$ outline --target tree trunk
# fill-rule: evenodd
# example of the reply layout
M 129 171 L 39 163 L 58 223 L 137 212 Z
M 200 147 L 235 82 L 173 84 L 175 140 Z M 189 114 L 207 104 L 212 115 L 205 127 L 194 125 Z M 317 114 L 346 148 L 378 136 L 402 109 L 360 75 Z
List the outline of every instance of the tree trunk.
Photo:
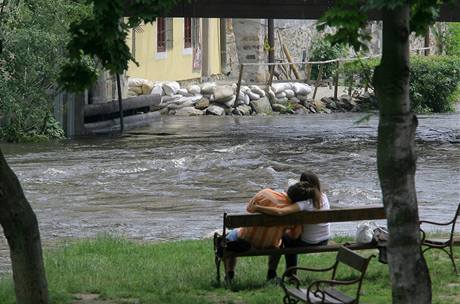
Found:
M 383 10 L 383 47 L 381 64 L 375 69 L 374 85 L 380 108 L 377 155 L 378 172 L 382 190 L 384 207 L 387 215 L 390 238 L 388 246 L 388 256 L 392 288 L 393 303 L 416 304 L 431 303 L 431 282 L 427 266 L 420 247 L 419 219 L 415 185 L 416 155 L 415 150 L 415 132 L 417 125 L 417 119 L 410 107 L 409 92 L 409 7 L 407 4 L 392 10 Z
M 16 298 L 17 304 L 44 304 L 48 303 L 48 290 L 42 255 L 42 251 L 38 223 L 34 212 L 25 197 L 20 184 L 16 176 L 9 167 L 0 149 L 0 223 L 3 228 L 5 236 L 9 244 Z

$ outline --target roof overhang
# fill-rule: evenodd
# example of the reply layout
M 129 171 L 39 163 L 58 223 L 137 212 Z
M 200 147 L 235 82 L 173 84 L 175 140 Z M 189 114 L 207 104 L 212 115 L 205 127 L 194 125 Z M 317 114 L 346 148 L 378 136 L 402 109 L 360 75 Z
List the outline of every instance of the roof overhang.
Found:
M 334 1 L 330 0 L 182 0 L 170 11 L 164 13 L 164 17 L 191 17 L 214 18 L 260 18 L 283 19 L 319 19 L 327 10 L 333 6 Z M 460 1 L 458 0 L 453 4 L 443 4 L 438 21 L 456 22 L 460 22 Z M 126 0 L 126 16 L 134 15 L 136 12 L 129 8 L 133 0 Z M 380 12 L 376 11 L 369 13 L 369 20 L 380 20 L 381 16 Z M 148 11 L 148 8 L 144 8 L 143 12 Z

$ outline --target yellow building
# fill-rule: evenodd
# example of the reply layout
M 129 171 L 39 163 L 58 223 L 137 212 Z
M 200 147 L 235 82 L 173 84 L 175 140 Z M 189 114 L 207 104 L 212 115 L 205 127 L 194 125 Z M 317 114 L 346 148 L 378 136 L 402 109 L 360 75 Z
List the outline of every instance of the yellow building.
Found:
M 128 77 L 136 77 L 153 80 L 182 80 L 193 79 L 221 73 L 221 54 L 220 23 L 219 19 L 172 18 L 159 18 L 152 24 L 146 24 L 132 30 L 127 42 L 130 49 L 139 66 L 131 62 L 127 73 Z

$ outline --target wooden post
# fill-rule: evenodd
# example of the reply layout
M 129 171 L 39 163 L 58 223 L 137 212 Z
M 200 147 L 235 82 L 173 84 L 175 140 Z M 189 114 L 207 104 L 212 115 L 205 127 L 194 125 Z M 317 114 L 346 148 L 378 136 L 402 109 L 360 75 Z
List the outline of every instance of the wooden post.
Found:
M 269 68 L 270 74 L 269 72 L 269 77 L 267 85 L 270 86 L 272 85 L 274 73 L 275 67 L 275 65 L 271 65 Z
M 237 86 L 235 98 L 235 103 L 236 105 L 236 100 L 238 100 L 239 94 L 241 87 L 242 77 L 244 68 L 244 64 L 240 64 L 240 68 L 238 81 Z
M 121 87 L 120 76 L 117 72 L 116 76 L 117 86 L 118 97 L 119 105 L 120 124 L 120 133 L 122 134 L 124 130 L 123 111 L 122 96 Z
M 287 49 L 286 45 L 282 42 L 282 39 L 279 31 L 277 32 L 279 39 L 280 43 L 287 60 L 290 64 L 290 66 L 292 69 L 296 78 L 296 79 L 300 80 L 301 79 L 300 74 L 297 69 L 297 67 L 293 64 L 292 63 L 293 61 L 288 49 Z
M 316 81 L 315 86 L 313 97 L 313 99 L 314 101 L 316 96 L 317 90 L 317 89 L 321 81 L 322 77 L 323 69 L 324 65 L 322 63 L 319 68 L 318 77 Z
M 334 79 L 334 87 L 335 85 L 334 92 L 334 98 L 337 99 L 338 93 L 339 77 L 340 62 L 338 59 L 337 64 L 336 71 Z
M 306 71 L 305 69 L 306 77 L 306 83 L 308 83 L 310 81 L 311 75 L 312 66 L 309 62 L 306 66 Z

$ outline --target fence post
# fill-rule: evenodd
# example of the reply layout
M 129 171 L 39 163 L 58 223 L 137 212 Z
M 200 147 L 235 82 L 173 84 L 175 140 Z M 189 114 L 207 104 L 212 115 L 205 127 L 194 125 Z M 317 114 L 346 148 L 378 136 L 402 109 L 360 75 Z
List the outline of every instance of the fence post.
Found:
M 244 64 L 240 64 L 239 78 L 238 79 L 237 87 L 235 95 L 236 96 L 234 106 L 235 104 L 236 106 L 239 95 L 241 87 L 242 77 L 243 72 L 244 68 Z
M 319 68 L 318 77 L 316 81 L 315 86 L 313 97 L 313 100 L 315 100 L 316 95 L 318 87 L 320 83 L 322 78 L 323 68 L 324 65 L 322 63 Z
M 336 71 L 334 79 L 334 84 L 335 86 L 334 91 L 334 98 L 337 99 L 338 93 L 339 77 L 340 64 L 340 60 L 338 60 L 337 63 Z

